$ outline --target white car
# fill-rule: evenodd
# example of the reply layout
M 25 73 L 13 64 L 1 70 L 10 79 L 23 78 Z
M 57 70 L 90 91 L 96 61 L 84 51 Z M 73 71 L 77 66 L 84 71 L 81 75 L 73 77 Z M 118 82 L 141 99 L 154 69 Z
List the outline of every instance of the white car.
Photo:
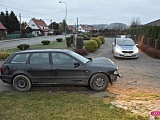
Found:
M 130 38 L 116 38 L 112 44 L 112 51 L 114 55 L 114 57 L 125 58 L 138 58 L 139 49 L 138 48 L 136 43 L 135 45 L 135 42 Z

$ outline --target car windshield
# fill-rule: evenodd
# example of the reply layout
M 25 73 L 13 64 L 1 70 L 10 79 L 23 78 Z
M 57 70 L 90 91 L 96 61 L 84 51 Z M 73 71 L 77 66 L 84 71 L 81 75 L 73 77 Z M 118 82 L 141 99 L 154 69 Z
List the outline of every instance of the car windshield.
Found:
M 75 57 L 79 60 L 83 62 L 84 63 L 88 63 L 90 60 L 76 53 L 72 51 L 70 51 L 70 54 Z
M 122 46 L 131 46 L 135 45 L 135 42 L 132 40 L 117 40 L 117 45 Z

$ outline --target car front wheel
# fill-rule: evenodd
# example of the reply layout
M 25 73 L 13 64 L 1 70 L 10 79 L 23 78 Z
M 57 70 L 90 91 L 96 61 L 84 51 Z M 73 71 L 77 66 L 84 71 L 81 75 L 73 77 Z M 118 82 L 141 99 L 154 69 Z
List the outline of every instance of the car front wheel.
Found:
M 108 86 L 109 81 L 108 77 L 104 74 L 100 73 L 93 75 L 91 78 L 89 83 L 92 90 L 98 91 L 102 91 L 106 89 Z
M 30 90 L 31 86 L 31 82 L 28 77 L 27 77 L 24 75 L 17 75 L 13 80 L 13 87 L 17 90 L 22 92 L 26 92 L 26 91 Z

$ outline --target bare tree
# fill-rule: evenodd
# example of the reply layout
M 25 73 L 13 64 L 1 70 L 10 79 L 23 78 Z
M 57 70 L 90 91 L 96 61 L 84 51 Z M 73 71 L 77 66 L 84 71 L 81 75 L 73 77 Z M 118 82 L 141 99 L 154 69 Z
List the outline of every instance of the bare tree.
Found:
M 136 27 L 140 25 L 140 18 L 138 17 L 133 17 L 131 21 L 131 25 L 129 26 L 133 27 Z

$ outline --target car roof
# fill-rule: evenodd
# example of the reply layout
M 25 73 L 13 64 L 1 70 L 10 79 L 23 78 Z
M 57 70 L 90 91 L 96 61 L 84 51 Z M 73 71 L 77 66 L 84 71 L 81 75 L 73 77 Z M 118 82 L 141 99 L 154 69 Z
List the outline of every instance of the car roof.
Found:
M 67 53 L 71 51 L 72 50 L 64 49 L 37 49 L 35 50 L 27 50 L 16 52 L 14 53 L 27 53 L 40 52 L 62 52 Z

